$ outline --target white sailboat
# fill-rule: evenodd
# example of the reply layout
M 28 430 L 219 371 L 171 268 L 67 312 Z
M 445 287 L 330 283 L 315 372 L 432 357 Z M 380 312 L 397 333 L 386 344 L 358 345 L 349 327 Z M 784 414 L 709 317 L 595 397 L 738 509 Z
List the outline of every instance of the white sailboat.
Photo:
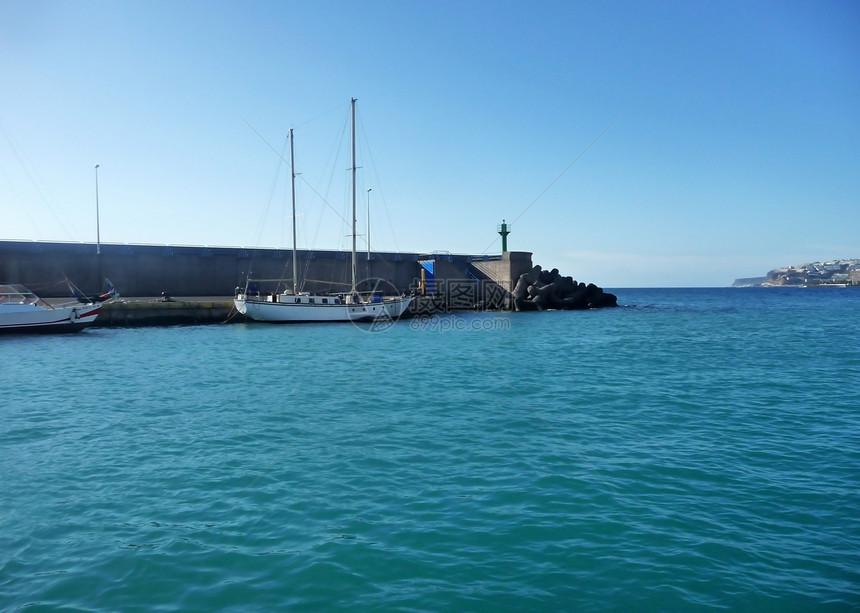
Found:
M 356 207 L 355 102 L 354 97 L 351 101 L 352 179 L 352 222 L 351 289 L 347 292 L 336 294 L 313 294 L 299 291 L 296 242 L 295 176 L 293 133 L 290 129 L 290 159 L 292 183 L 292 222 L 293 244 L 292 263 L 293 287 L 291 291 L 269 295 L 262 295 L 249 292 L 250 278 L 243 290 L 235 296 L 234 302 L 238 311 L 254 321 L 278 323 L 327 322 L 360 322 L 397 319 L 405 313 L 412 299 L 408 296 L 388 297 L 378 293 L 362 294 L 357 291 L 356 270 L 356 226 L 357 222 Z

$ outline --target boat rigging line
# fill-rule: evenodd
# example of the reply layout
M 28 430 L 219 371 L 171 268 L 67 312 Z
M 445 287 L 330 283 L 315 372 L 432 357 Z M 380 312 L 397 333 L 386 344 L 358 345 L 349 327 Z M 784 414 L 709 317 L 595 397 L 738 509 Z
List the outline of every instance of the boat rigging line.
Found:
M 613 127 L 618 120 L 616 119 L 606 128 L 579 154 L 553 181 L 508 225 L 513 225 L 518 220 L 558 181 L 567 173 L 574 164 L 582 158 L 593 145 L 595 145 L 600 138 Z M 481 254 L 482 255 L 487 253 L 499 239 L 499 237 L 495 238 Z
M 349 225 L 351 223 L 327 201 L 325 197 L 321 194 L 305 179 L 303 177 L 301 173 L 296 173 L 296 176 L 314 192 L 326 206 L 330 208 L 338 217 L 342 222 Z M 248 126 L 279 158 L 293 170 L 290 162 L 259 133 L 248 121 L 243 119 L 243 120 Z

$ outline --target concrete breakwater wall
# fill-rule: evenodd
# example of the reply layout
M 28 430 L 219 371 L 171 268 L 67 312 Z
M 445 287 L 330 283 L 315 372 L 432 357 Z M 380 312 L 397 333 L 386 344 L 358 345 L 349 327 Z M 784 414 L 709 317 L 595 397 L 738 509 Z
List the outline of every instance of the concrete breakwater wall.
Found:
M 235 310 L 232 299 L 223 298 L 211 300 L 196 299 L 178 300 L 166 302 L 154 299 L 127 300 L 122 299 L 104 304 L 98 317 L 91 327 L 134 327 L 180 325 L 195 325 L 233 323 L 240 323 L 246 321 L 245 317 Z
M 292 286 L 292 250 L 166 245 L 101 244 L 99 254 L 95 243 L 67 243 L 32 241 L 0 241 L 0 283 L 22 283 L 45 298 L 70 296 L 64 279 L 68 279 L 88 295 L 102 290 L 101 277 L 109 278 L 123 297 L 160 297 L 163 292 L 173 296 L 230 297 L 238 286 L 243 288 L 248 278 L 271 280 L 258 282 L 260 292 L 282 291 Z M 357 279 L 381 279 L 389 292 L 406 293 L 423 292 L 435 311 L 480 308 L 512 308 L 510 292 L 521 274 L 531 269 L 531 252 L 510 252 L 499 255 L 474 255 L 374 252 L 358 254 Z M 347 252 L 298 250 L 298 277 L 306 292 L 343 291 L 349 288 L 351 254 Z M 371 281 L 358 289 L 370 289 Z
M 234 323 L 246 320 L 234 308 L 232 298 L 237 287 L 244 287 L 249 276 L 257 281 L 260 293 L 271 293 L 292 287 L 292 250 L 196 247 L 161 245 L 101 245 L 101 254 L 97 254 L 95 244 L 0 241 L 0 282 L 24 284 L 44 298 L 69 299 L 70 293 L 64 279 L 69 279 L 87 295 L 99 292 L 99 276 L 110 278 L 123 297 L 105 304 L 95 327 Z M 458 255 L 447 253 L 374 253 L 359 257 L 357 269 L 359 279 L 379 279 L 387 293 L 407 293 L 415 296 L 406 316 L 421 316 L 461 310 L 523 310 L 527 306 L 535 309 L 590 308 L 615 305 L 615 297 L 592 285 L 578 284 L 551 271 L 532 266 L 531 252 L 507 252 L 500 255 Z M 320 292 L 348 290 L 351 264 L 351 254 L 337 251 L 298 251 L 299 278 L 305 291 Z M 564 294 L 563 280 L 569 280 L 571 295 Z M 374 289 L 367 281 L 359 290 Z M 161 300 L 163 292 L 174 299 Z

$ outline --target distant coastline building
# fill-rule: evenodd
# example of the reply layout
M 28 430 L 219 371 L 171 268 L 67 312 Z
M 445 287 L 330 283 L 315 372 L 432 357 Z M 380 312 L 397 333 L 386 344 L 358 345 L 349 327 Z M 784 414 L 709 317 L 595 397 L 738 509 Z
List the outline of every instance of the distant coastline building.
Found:
M 816 262 L 793 266 L 788 266 L 771 270 L 760 283 L 744 284 L 743 281 L 753 281 L 753 279 L 738 279 L 733 285 L 738 286 L 745 285 L 774 286 L 813 286 L 844 285 L 860 285 L 860 259 L 843 259 L 823 262 Z

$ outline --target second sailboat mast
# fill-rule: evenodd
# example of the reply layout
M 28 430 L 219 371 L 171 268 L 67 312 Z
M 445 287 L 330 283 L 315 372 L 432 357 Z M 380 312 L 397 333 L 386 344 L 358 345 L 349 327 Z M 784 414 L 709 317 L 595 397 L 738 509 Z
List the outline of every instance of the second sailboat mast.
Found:
M 294 146 L 293 129 L 291 128 L 289 133 L 290 143 L 291 188 L 292 214 L 292 263 L 293 285 L 293 291 L 294 295 L 298 295 L 297 259 L 296 216 L 295 185 L 295 180 L 296 176 L 294 158 Z
M 356 98 L 351 98 L 351 127 L 352 149 L 352 244 L 351 273 L 351 293 L 356 295 L 356 273 L 357 269 L 356 258 L 356 232 L 357 228 L 356 209 L 356 164 L 355 123 L 355 108 Z

